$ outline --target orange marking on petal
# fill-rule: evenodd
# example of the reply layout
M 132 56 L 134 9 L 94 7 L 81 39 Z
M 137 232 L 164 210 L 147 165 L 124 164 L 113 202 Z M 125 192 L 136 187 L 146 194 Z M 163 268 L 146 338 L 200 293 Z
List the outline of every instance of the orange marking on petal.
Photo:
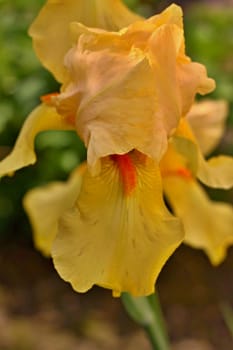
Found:
M 179 168 L 181 169 L 177 169 L 177 175 L 187 179 L 191 179 L 192 178 L 192 174 L 191 171 L 186 168 Z
M 53 92 L 55 93 L 51 93 L 44 95 L 43 95 L 40 97 L 41 101 L 48 105 L 51 105 L 52 103 L 52 99 L 55 95 L 56 96 L 60 94 L 57 92 Z
M 42 102 L 50 106 L 54 106 L 56 107 L 52 100 L 53 98 L 54 97 L 59 95 L 59 93 L 55 92 L 54 93 L 50 93 L 42 96 L 40 98 Z M 73 115 L 65 115 L 64 117 L 66 122 L 71 125 L 74 126 L 75 126 L 75 116 Z M 59 111 L 58 112 L 59 114 Z
M 178 176 L 186 179 L 189 180 L 193 178 L 191 171 L 186 168 L 179 168 L 177 169 L 171 170 L 167 170 L 162 172 L 162 176 Z
M 123 154 L 125 155 L 112 155 L 111 157 L 116 163 L 119 169 L 123 184 L 125 193 L 126 195 L 130 195 L 132 193 L 136 186 L 137 180 L 137 175 L 135 165 L 134 165 L 132 160 L 128 154 Z
M 75 126 L 75 116 L 73 115 L 69 115 L 65 116 L 65 119 L 67 123 L 72 125 Z

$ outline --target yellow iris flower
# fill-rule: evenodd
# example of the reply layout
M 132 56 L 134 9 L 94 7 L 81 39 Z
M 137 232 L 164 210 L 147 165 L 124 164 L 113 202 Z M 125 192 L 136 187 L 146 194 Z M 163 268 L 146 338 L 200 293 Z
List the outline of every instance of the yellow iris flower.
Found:
M 163 185 L 166 197 L 174 212 L 183 222 L 185 233 L 185 237 L 184 241 L 194 247 L 204 249 L 213 264 L 216 265 L 224 260 L 228 246 L 233 244 L 233 209 L 231 205 L 224 203 L 211 201 L 197 180 L 198 180 L 210 187 L 227 189 L 233 186 L 233 158 L 225 156 L 212 157 L 206 162 L 202 154 L 206 154 L 210 153 L 220 140 L 224 129 L 224 123 L 227 113 L 227 107 L 225 102 L 221 101 L 203 101 L 193 106 L 186 119 L 181 121 L 180 125 L 171 139 L 166 153 L 161 162 L 160 166 L 163 178 Z
M 113 290 L 115 296 L 126 290 L 135 295 L 143 295 L 153 292 L 154 282 L 163 264 L 182 239 L 183 235 L 181 224 L 167 211 L 162 199 L 163 190 L 174 212 L 182 221 L 185 232 L 184 241 L 194 247 L 204 249 L 213 264 L 218 264 L 225 258 L 227 247 L 233 243 L 233 211 L 230 205 L 223 203 L 214 203 L 207 197 L 196 178 L 204 165 L 208 170 L 205 182 L 213 186 L 227 188 L 232 187 L 233 177 L 233 162 L 231 158 L 220 156 L 214 168 L 211 161 L 205 162 L 201 154 L 206 149 L 210 150 L 221 138 L 227 110 L 225 102 L 206 101 L 194 105 L 188 115 L 187 120 L 182 121 L 174 136 L 170 138 L 167 151 L 160 164 L 160 170 L 154 161 L 135 150 L 127 155 L 110 156 L 102 159 L 101 173 L 97 176 L 93 176 L 84 165 L 74 171 L 67 183 L 55 183 L 29 192 L 23 201 L 32 224 L 36 246 L 46 255 L 52 254 L 56 268 L 64 279 L 71 282 L 75 290 L 82 292 L 97 284 Z M 93 268 L 93 259 L 99 263 Z M 163 176 L 161 185 L 160 171 Z
M 95 1 L 92 25 L 103 29 L 89 28 L 76 22 L 79 14 L 85 14 L 85 5 L 74 12 L 74 4 L 79 2 L 69 1 L 48 1 L 30 30 L 38 55 L 44 64 L 63 85 L 59 94 L 42 97 L 43 103 L 30 114 L 23 127 L 12 153 L 0 163 L 0 175 L 11 174 L 16 170 L 35 162 L 34 139 L 39 132 L 52 129 L 76 131 L 87 147 L 87 165 L 73 171 L 67 183 L 56 183 L 43 189 L 35 189 L 26 196 L 24 202 L 35 232 L 35 245 L 47 255 L 52 254 L 56 268 L 62 277 L 71 283 L 76 291 L 85 292 L 95 284 L 112 289 L 115 296 L 127 291 L 134 295 L 148 295 L 154 291 L 154 283 L 164 263 L 183 240 L 184 235 L 182 223 L 168 211 L 163 200 L 163 184 L 160 172 L 159 161 L 163 158 L 162 174 L 166 177 L 175 161 L 172 156 L 166 163 L 165 158 L 169 156 L 172 141 L 180 152 L 185 142 L 189 145 L 181 155 L 200 178 L 213 183 L 230 182 L 230 178 L 210 175 L 209 167 L 220 168 L 212 163 L 207 166 L 186 126 L 183 116 L 187 114 L 197 93 L 205 94 L 214 88 L 214 80 L 207 78 L 204 66 L 193 62 L 185 55 L 182 16 L 182 10 L 174 4 L 160 14 L 147 20 L 137 19 L 118 1 Z M 117 30 L 120 22 L 115 19 L 115 15 L 133 23 L 117 32 L 108 32 L 104 29 Z M 61 39 L 55 41 L 52 31 L 47 34 L 48 23 L 53 23 Z M 99 25 L 99 8 L 104 14 L 104 25 Z M 106 9 L 111 4 L 116 7 L 111 8 L 111 15 Z M 228 170 L 230 165 L 224 161 L 224 167 Z M 115 28 L 108 27 L 109 23 L 114 23 Z

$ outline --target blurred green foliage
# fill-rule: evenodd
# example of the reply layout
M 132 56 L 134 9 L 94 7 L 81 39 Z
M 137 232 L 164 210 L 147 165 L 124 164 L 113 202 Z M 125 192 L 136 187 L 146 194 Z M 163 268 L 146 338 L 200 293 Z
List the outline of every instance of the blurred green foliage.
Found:
M 232 108 L 233 104 L 233 25 L 233 8 L 219 7 L 211 6 L 211 2 L 209 6 L 204 5 L 192 7 L 192 11 L 188 12 L 185 18 L 185 25 L 186 47 L 187 51 L 192 58 L 193 59 L 205 64 L 208 70 L 208 74 L 216 80 L 216 90 L 212 93 L 211 97 L 221 99 L 226 99 L 230 104 L 231 110 L 229 120 L 233 124 L 233 112 Z
M 12 147 L 24 120 L 28 114 L 39 102 L 39 97 L 50 92 L 57 91 L 59 87 L 50 74 L 43 68 L 33 52 L 31 41 L 27 34 L 28 27 L 45 1 L 39 0 L 35 1 L 23 0 L 0 0 L 0 11 L 1 15 L 0 30 L 0 159 L 4 157 Z M 23 233 L 29 235 L 30 229 L 21 204 L 22 197 L 28 189 L 53 180 L 65 179 L 75 166 L 85 159 L 85 148 L 74 132 L 45 132 L 38 136 L 36 143 L 38 161 L 36 165 L 18 171 L 13 178 L 2 178 L 0 184 L 0 238 L 15 238 Z M 193 8 L 185 7 L 185 28 L 187 52 L 193 59 L 206 64 L 210 76 L 216 80 L 218 89 L 211 95 L 215 98 L 224 98 L 231 102 L 231 114 L 229 127 L 232 128 L 233 120 L 233 32 L 233 10 L 228 8 L 214 8 L 208 5 L 202 6 L 196 4 Z M 165 7 L 169 2 L 155 1 L 125 0 L 129 7 L 143 15 L 148 16 Z M 225 148 L 228 153 L 232 153 L 232 147 L 227 142 Z

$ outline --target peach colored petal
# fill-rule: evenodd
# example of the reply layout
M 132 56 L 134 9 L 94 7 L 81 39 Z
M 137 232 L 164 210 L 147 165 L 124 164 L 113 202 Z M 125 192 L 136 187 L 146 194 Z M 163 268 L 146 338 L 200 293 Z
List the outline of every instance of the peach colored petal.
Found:
M 116 52 L 112 52 L 107 49 L 99 52 L 81 51 L 77 48 L 70 52 L 67 58 L 72 74 L 72 80 L 65 90 L 57 99 L 57 110 L 64 115 L 76 114 L 76 124 L 77 132 L 83 140 L 88 149 L 88 162 L 91 166 L 95 166 L 99 158 L 112 154 L 121 154 L 126 153 L 133 149 L 137 149 L 143 153 L 150 155 L 155 159 L 159 159 L 166 149 L 167 135 L 162 115 L 155 116 L 157 103 L 155 88 L 156 82 L 147 58 L 139 51 L 135 49 L 123 55 Z

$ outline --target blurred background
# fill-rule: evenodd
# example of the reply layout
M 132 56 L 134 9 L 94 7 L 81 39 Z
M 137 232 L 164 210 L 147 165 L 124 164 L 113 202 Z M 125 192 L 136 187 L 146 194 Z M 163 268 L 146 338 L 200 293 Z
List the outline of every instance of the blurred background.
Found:
M 22 207 L 22 196 L 31 188 L 56 180 L 65 180 L 73 168 L 85 159 L 85 149 L 75 133 L 45 132 L 37 137 L 36 146 L 38 161 L 36 165 L 18 171 L 13 178 L 3 178 L 0 182 L 0 350 L 68 350 L 120 349 L 150 349 L 150 346 L 141 330 L 128 319 L 118 299 L 113 299 L 110 292 L 97 288 L 84 295 L 79 295 L 72 291 L 71 287 L 59 278 L 53 268 L 51 261 L 41 256 L 33 247 L 30 225 Z M 230 314 L 233 306 L 233 248 L 229 249 L 228 257 L 219 267 L 213 268 L 202 252 L 181 246 L 166 265 L 161 274 L 157 285 L 159 290 L 173 348 L 179 350 L 207 350 L 232 349 L 232 335 L 230 329 L 233 325 L 233 319 Z M 58 90 L 58 86 L 51 75 L 42 68 L 33 51 L 31 41 L 27 34 L 28 27 L 45 1 L 39 0 L 0 0 L 0 160 L 4 157 L 13 146 L 26 115 L 38 104 L 41 95 Z M 209 96 L 214 99 L 226 99 L 230 105 L 229 115 L 225 135 L 216 152 L 233 154 L 233 12 L 232 1 L 184 1 L 175 2 L 183 6 L 184 11 L 186 46 L 187 53 L 195 60 L 206 65 L 209 75 L 216 80 L 217 89 Z M 126 0 L 127 5 L 135 11 L 147 17 L 162 10 L 172 2 L 163 0 Z M 232 202 L 233 191 L 214 191 L 209 194 L 216 199 Z

